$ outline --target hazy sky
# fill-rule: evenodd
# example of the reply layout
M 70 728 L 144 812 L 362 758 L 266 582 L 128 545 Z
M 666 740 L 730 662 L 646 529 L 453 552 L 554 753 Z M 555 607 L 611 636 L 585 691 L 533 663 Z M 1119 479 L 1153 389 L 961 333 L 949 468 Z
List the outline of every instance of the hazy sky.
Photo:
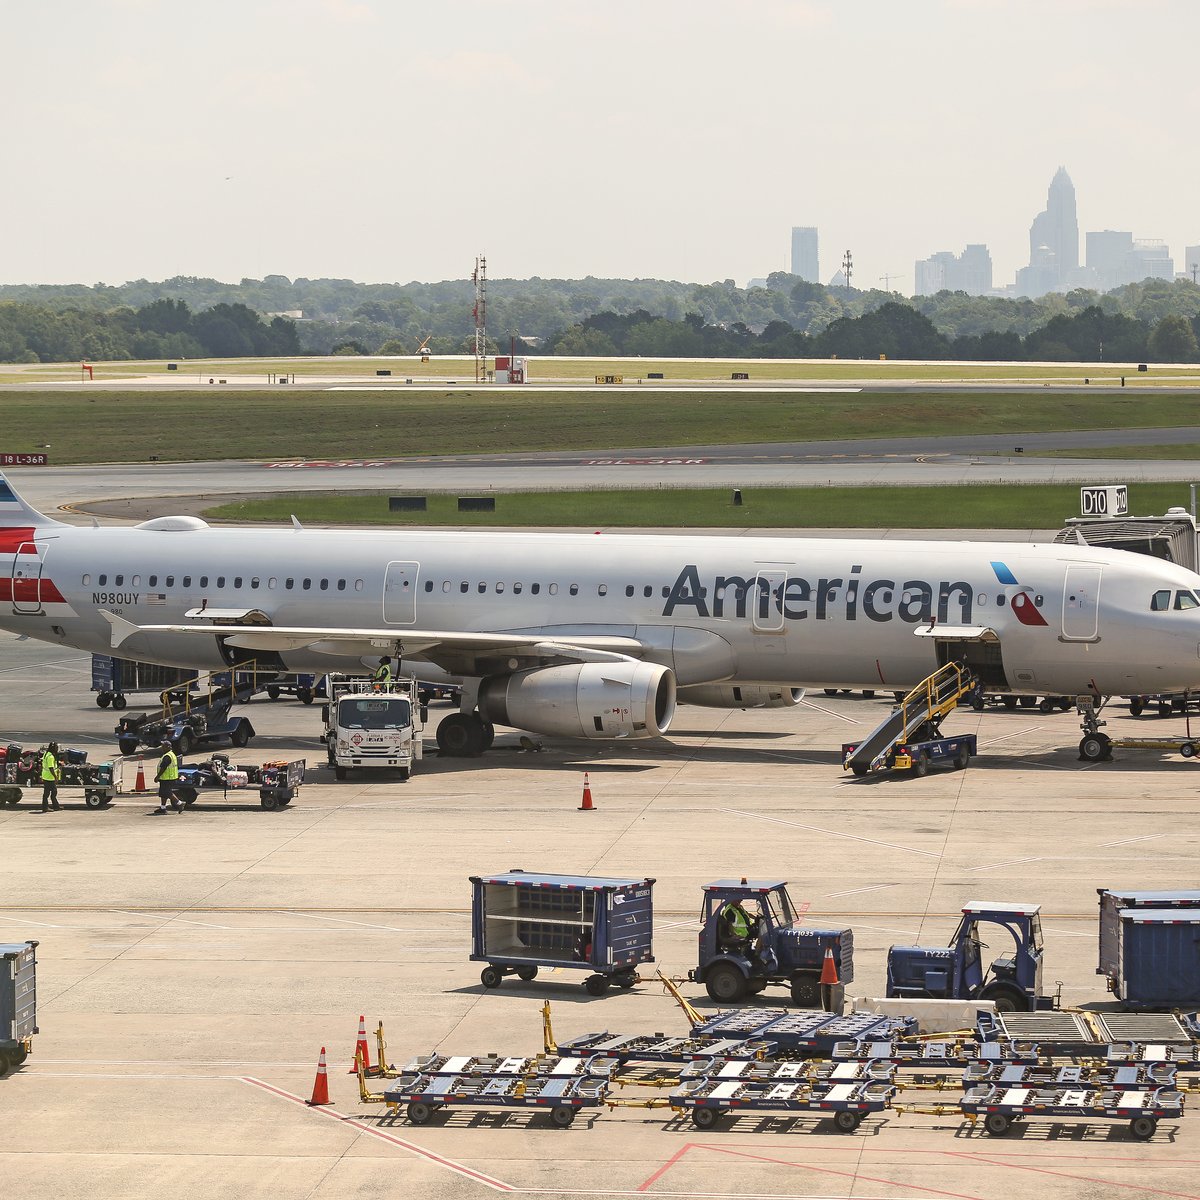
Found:
M 0 100 L 5 117 L 0 185 L 0 282 L 118 282 L 188 273 L 231 281 L 270 274 L 397 282 L 466 277 L 479 250 L 487 254 L 491 277 L 657 277 L 703 282 L 788 270 L 791 225 L 820 227 L 822 278 L 828 281 L 846 247 L 854 251 L 856 286 L 874 286 L 885 272 L 910 293 L 914 259 L 981 240 L 991 247 L 998 285 L 1028 260 L 1028 229 L 1057 166 L 1065 165 L 1076 187 L 1081 230 L 1111 228 L 1167 239 L 1180 270 L 1185 243 L 1200 243 L 1195 132 L 1200 8 L 1195 0 L 614 0 L 429 0 L 0 0 Z

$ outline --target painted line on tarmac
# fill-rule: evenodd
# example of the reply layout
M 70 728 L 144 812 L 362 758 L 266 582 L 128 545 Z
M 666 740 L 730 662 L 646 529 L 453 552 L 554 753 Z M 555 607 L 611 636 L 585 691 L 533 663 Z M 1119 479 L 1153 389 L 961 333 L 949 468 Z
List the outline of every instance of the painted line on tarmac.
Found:
M 944 857 L 941 853 L 927 851 L 819 827 L 748 812 L 742 810 L 722 809 L 720 811 L 749 818 L 788 826 L 825 834 L 829 836 L 866 843 L 935 859 L 940 859 Z
M 465 1178 L 473 1180 L 498 1191 L 509 1192 L 516 1190 L 508 1183 L 498 1180 L 455 1161 L 436 1154 L 422 1147 L 372 1126 L 338 1111 L 324 1106 L 310 1106 L 300 1097 L 276 1087 L 254 1077 L 242 1076 L 240 1081 L 286 1100 L 307 1110 L 349 1126 L 378 1139 L 397 1146 Z
M 986 748 L 1025 734 L 1038 731 L 1041 727 L 1037 725 L 1011 732 L 1002 736 L 990 739 L 979 743 L 981 747 Z
M 815 703 L 806 700 L 801 703 L 801 707 L 806 707 L 833 717 L 853 725 L 858 725 L 862 723 L 854 718 L 835 712 Z
M 1196 1192 L 1179 1192 L 1153 1186 L 1147 1183 L 1127 1183 L 1041 1167 L 997 1160 L 981 1152 L 960 1152 L 960 1157 L 973 1162 L 1050 1176 L 1055 1178 L 1102 1185 L 1103 1189 L 1117 1189 L 1178 1198 L 1182 1200 L 1200 1200 Z
M 162 925 L 168 925 L 174 923 L 199 926 L 203 927 L 229 931 L 232 927 L 228 926 L 185 919 L 177 914 L 172 915 L 162 914 Z M 122 910 L 110 909 L 109 912 L 116 915 L 124 915 L 137 918 L 141 917 L 149 919 L 155 919 L 144 914 Z
M 1126 845 L 1137 842 L 1160 839 L 1166 837 L 1167 833 L 1161 833 L 1150 835 L 1143 835 L 1136 837 L 1113 841 L 1100 844 L 1100 848 L 1107 848 Z
M 1005 867 L 1042 861 L 1044 860 L 1040 857 L 1030 857 L 1007 860 L 995 863 L 983 865 L 966 869 L 969 873 L 977 872 L 988 871 Z
M 870 885 L 868 886 L 825 894 L 824 898 L 835 898 L 877 891 L 900 886 L 898 883 L 888 884 Z
M 371 923 L 310 913 L 296 913 L 279 911 L 278 915 L 300 917 L 300 918 L 368 928 L 392 932 L 419 932 L 410 928 L 406 929 L 401 927 Z M 450 927 L 453 931 L 458 932 L 458 930 Z

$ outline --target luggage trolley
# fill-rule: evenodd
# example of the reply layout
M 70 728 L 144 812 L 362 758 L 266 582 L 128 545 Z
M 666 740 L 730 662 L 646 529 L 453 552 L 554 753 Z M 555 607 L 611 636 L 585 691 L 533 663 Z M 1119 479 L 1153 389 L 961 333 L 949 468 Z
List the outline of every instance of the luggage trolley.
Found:
M 986 1083 L 1006 1087 L 1097 1087 L 1121 1089 L 1176 1088 L 1177 1072 L 1173 1065 L 1158 1063 L 1093 1067 L 1080 1065 L 1058 1066 L 1020 1066 L 1008 1064 L 974 1063 L 968 1066 L 963 1075 L 964 1088 Z
M 1184 1096 L 1178 1091 L 1167 1088 L 1124 1090 L 1084 1086 L 1077 1088 L 1051 1087 L 1047 1088 L 1025 1087 L 1008 1088 L 994 1085 L 980 1085 L 970 1089 L 959 1103 L 964 1115 L 984 1117 L 985 1131 L 992 1136 L 1003 1136 L 1015 1121 L 1030 1117 L 1076 1117 L 1086 1120 L 1104 1119 L 1129 1121 L 1131 1134 L 1136 1140 L 1147 1141 L 1154 1136 L 1159 1118 L 1183 1116 Z
M 702 1077 L 685 1082 L 670 1098 L 672 1107 L 680 1112 L 688 1111 L 695 1126 L 701 1129 L 712 1129 L 721 1116 L 756 1111 L 774 1111 L 788 1113 L 808 1112 L 831 1116 L 839 1132 L 852 1133 L 869 1113 L 881 1111 L 889 1106 L 896 1089 L 893 1085 L 879 1082 L 816 1084 L 806 1081 L 749 1081 Z
M 554 1127 L 568 1129 L 582 1107 L 600 1107 L 608 1093 L 609 1085 L 606 1079 L 590 1076 L 543 1076 L 529 1077 L 516 1074 L 467 1075 L 461 1074 L 406 1074 L 383 1093 L 384 1101 L 394 1113 L 404 1104 L 407 1120 L 413 1125 L 425 1125 L 439 1108 L 455 1106 L 491 1108 L 548 1110 Z

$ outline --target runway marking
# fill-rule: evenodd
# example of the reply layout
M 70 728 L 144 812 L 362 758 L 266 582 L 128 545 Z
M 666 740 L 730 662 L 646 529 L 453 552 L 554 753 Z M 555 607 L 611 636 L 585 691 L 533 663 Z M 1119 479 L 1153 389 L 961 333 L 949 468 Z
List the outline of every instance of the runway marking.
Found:
M 1036 725 L 1011 732 L 1002 736 L 990 739 L 979 743 L 980 746 L 985 748 L 1027 733 L 1035 732 L 1040 729 L 1040 726 Z
M 417 930 L 365 922 L 310 913 L 297 913 L 280 911 L 279 915 L 300 917 L 329 922 L 395 932 L 417 932 Z
M 868 886 L 825 894 L 824 898 L 834 898 L 876 891 L 896 887 L 901 885 L 893 883 L 894 884 L 881 884 Z
M 865 843 L 936 859 L 943 859 L 942 854 L 909 847 L 805 824 L 788 821 L 760 814 L 751 813 L 740 810 L 722 809 L 721 811 L 731 814 L 826 834 L 826 835 Z
M 254 1077 L 242 1076 L 240 1081 L 292 1102 L 309 1111 L 352 1127 L 375 1138 L 397 1146 L 465 1178 L 471 1179 L 497 1191 L 510 1192 L 515 1190 L 512 1185 L 501 1181 L 391 1134 L 328 1107 L 307 1105 L 302 1098 Z
M 987 871 L 1020 864 L 1043 861 L 1042 857 L 1029 857 L 1003 861 L 991 864 L 987 864 L 965 869 L 969 872 L 978 872 Z
M 73 927 L 24 919 L 8 918 L 0 917 L 0 922 L 6 922 L 12 924 L 28 925 L 49 928 L 65 929 Z
M 801 703 L 801 707 L 806 707 L 825 714 L 854 725 L 859 725 L 863 723 L 858 720 L 840 713 L 835 712 L 815 703 L 806 700 Z
M 1164 838 L 1168 834 L 1162 833 L 1151 835 L 1145 835 L 1108 842 L 1100 844 L 1100 848 L 1107 848 L 1139 842 Z
M 228 931 L 232 929 L 230 926 L 185 919 L 177 914 L 171 915 L 161 914 L 162 922 L 160 929 L 172 923 L 192 925 Z M 109 909 L 109 913 L 138 917 L 148 915 L 124 910 Z
M 1106 1189 L 1113 1188 L 1179 1198 L 1179 1200 L 1200 1200 L 1196 1193 L 1187 1193 L 1158 1188 L 1142 1183 L 1124 1183 L 1102 1178 L 1094 1177 L 1016 1163 L 997 1161 L 980 1152 L 960 1152 L 960 1156 L 975 1162 L 995 1166 L 1008 1167 L 1014 1170 L 1025 1171 L 1065 1179 L 1100 1184 Z

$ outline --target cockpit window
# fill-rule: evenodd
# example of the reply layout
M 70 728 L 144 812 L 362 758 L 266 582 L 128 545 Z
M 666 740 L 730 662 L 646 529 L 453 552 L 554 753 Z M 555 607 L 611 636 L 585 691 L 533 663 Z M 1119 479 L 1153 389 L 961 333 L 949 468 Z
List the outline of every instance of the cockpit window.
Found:
M 1168 590 L 1161 590 L 1155 592 L 1152 597 L 1150 607 L 1153 612 L 1167 611 L 1169 609 L 1171 600 L 1171 592 Z
M 1174 606 L 1176 610 L 1186 610 L 1200 607 L 1200 602 L 1191 591 L 1181 590 L 1176 592 Z

